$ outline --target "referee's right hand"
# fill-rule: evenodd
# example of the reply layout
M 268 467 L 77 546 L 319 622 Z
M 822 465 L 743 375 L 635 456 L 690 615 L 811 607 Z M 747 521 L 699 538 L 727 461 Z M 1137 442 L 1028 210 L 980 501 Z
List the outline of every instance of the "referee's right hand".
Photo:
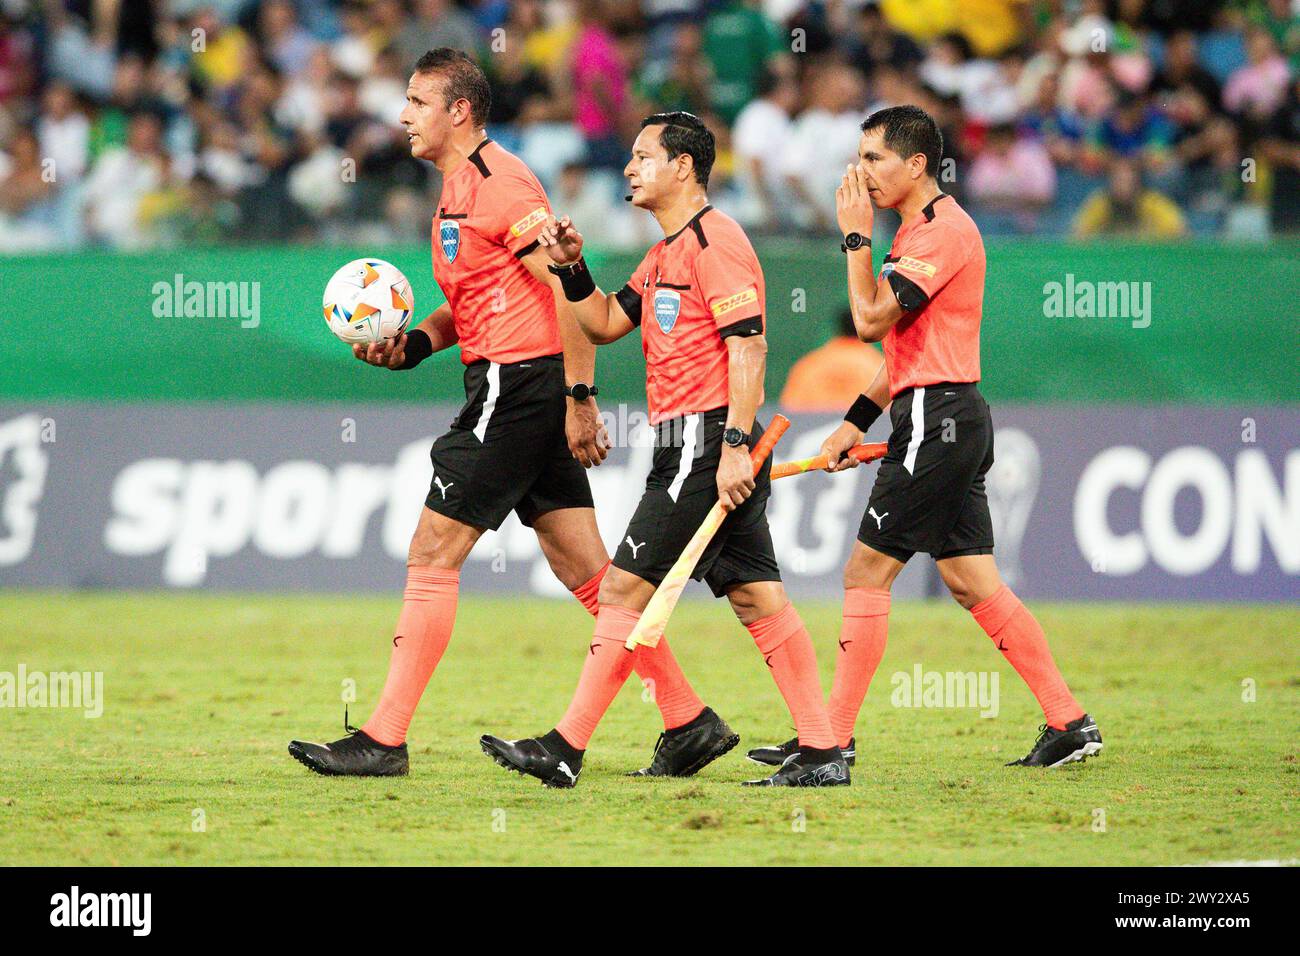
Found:
M 398 336 L 380 343 L 371 343 L 364 345 L 358 343 L 353 345 L 353 354 L 357 359 L 377 367 L 392 369 L 399 369 L 405 361 L 406 334 L 402 333 Z
M 845 455 L 848 450 L 861 442 L 862 432 L 852 423 L 845 421 L 823 442 L 820 451 L 831 463 L 825 470 L 832 473 L 857 467 L 859 463 L 858 459 Z

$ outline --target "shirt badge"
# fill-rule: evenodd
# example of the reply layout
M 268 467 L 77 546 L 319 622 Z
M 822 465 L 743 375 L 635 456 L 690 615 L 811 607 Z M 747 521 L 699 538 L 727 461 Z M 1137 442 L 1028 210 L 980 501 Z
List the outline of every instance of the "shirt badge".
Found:
M 654 296 L 654 312 L 656 321 L 664 334 L 670 333 L 676 323 L 680 313 L 681 305 L 680 293 L 671 289 L 657 289 Z
M 454 262 L 458 254 L 460 243 L 460 223 L 455 220 L 441 220 L 439 229 L 440 239 L 445 258 L 450 263 Z

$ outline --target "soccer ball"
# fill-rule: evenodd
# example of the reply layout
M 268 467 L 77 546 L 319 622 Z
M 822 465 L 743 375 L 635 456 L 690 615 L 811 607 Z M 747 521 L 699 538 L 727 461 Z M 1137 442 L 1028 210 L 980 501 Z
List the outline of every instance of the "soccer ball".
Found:
M 401 271 L 390 263 L 377 259 L 357 259 L 340 268 L 327 283 L 323 299 L 324 318 L 330 329 L 340 340 L 348 344 L 380 342 L 400 335 L 407 327 L 414 310 L 414 299 L 409 282 Z

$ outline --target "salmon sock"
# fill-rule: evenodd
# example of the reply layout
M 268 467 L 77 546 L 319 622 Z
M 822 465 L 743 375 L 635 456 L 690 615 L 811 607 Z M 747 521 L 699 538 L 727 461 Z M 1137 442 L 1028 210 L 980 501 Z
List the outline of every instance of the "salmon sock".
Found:
M 633 669 L 647 685 L 659 710 L 666 730 L 674 729 L 690 722 L 702 712 L 704 704 L 695 693 L 670 650 L 667 639 L 663 637 L 655 648 L 639 646 L 633 656 Z M 597 614 L 599 587 L 612 563 L 607 562 L 594 577 L 571 592 L 593 616 Z
M 640 618 L 640 612 L 625 607 L 602 604 L 598 610 L 593 640 L 589 647 L 579 682 L 570 705 L 556 729 L 574 749 L 584 751 L 595 728 L 631 673 L 634 655 L 623 646 Z
M 971 608 L 971 614 L 1030 688 L 1043 710 L 1048 725 L 1061 731 L 1070 722 L 1082 716 L 1084 712 L 1071 694 L 1054 661 L 1041 626 L 1007 585 L 1003 584 L 993 595 Z
M 598 595 L 601 584 L 613 562 L 607 561 L 592 578 L 571 591 L 588 613 L 595 617 L 598 611 Z
M 845 589 L 839 649 L 833 684 L 827 708 L 831 725 L 839 746 L 846 747 L 853 736 L 857 717 L 873 676 L 882 658 L 886 645 L 890 596 L 889 590 L 862 587 Z
M 459 571 L 409 566 L 403 604 L 395 631 L 388 675 L 378 704 L 362 730 L 379 743 L 392 746 L 404 742 L 411 719 L 428 682 L 448 645 L 453 629 L 458 599 Z
M 788 603 L 781 611 L 747 626 L 766 662 L 794 720 L 799 744 L 813 749 L 832 749 L 836 744 L 823 700 L 814 648 L 810 637 L 793 605 Z

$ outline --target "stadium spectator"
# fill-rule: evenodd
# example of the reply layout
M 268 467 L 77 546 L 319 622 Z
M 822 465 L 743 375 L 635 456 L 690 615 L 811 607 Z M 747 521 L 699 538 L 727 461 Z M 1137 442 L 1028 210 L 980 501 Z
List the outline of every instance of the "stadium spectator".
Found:
M 162 147 L 162 125 L 158 116 L 150 111 L 133 114 L 128 123 L 126 145 L 109 148 L 98 157 L 87 176 L 83 195 L 89 232 L 93 239 L 118 247 L 138 248 L 147 244 L 148 232 L 141 217 L 141 208 L 146 197 L 162 188 L 169 178 L 169 161 Z
M 932 47 L 929 55 L 919 68 L 919 78 L 938 94 L 958 97 L 966 114 L 976 121 L 994 123 L 1013 120 L 1018 107 L 1014 86 L 1000 65 L 992 60 L 974 57 L 970 43 L 960 34 L 954 33 L 941 37 Z
M 776 27 L 763 13 L 757 0 L 722 0 L 712 8 L 705 22 L 702 39 L 704 54 L 712 70 L 711 107 L 729 127 L 747 103 L 755 96 L 764 70 L 774 58 L 789 52 L 788 44 Z M 659 109 L 671 109 L 667 104 L 656 104 Z
M 572 81 L 575 92 L 575 120 L 586 144 L 589 165 L 620 170 L 626 160 L 620 125 L 629 96 L 629 76 L 613 36 L 608 27 L 608 17 L 601 0 L 578 0 L 580 29 L 574 41 L 572 57 Z
M 1039 138 L 1057 167 L 1072 168 L 1078 164 L 1085 145 L 1088 129 L 1082 118 L 1058 106 L 1059 81 L 1056 73 L 1049 72 L 1042 75 L 1033 103 L 1022 113 L 1021 128 Z
M 843 176 L 845 166 L 856 161 L 866 98 L 865 84 L 860 74 L 848 65 L 830 63 L 813 72 L 805 82 L 808 107 L 797 118 L 780 161 L 787 186 L 795 198 L 795 225 L 824 233 L 835 229 L 834 192 Z
M 1281 106 L 1272 118 L 1261 143 L 1262 156 L 1271 164 L 1273 172 L 1271 203 L 1272 226 L 1274 230 L 1293 232 L 1300 231 L 1300 78 L 1295 78 L 1292 82 Z
M 84 175 L 89 158 L 90 126 L 88 118 L 79 108 L 71 88 L 64 82 L 55 82 L 46 89 L 42 99 L 42 111 L 37 125 L 41 155 L 52 160 L 57 181 L 65 184 L 77 181 Z
M 1183 236 L 1187 230 L 1184 218 L 1177 205 L 1168 197 L 1143 185 L 1141 164 L 1134 158 L 1116 157 L 1111 163 L 1106 187 L 1093 194 L 1083 205 L 1075 219 L 1074 233 L 1077 238 L 1094 238 L 1102 236 L 1125 236 L 1144 239 L 1171 239 Z
M 1041 141 L 1035 138 L 1018 136 L 1014 125 L 1004 124 L 990 128 L 986 137 L 984 147 L 970 165 L 965 184 L 965 195 L 975 209 L 983 211 L 982 230 L 986 235 L 1001 232 L 1035 232 L 1038 224 L 1037 213 L 1052 202 L 1056 187 L 1056 175 L 1049 153 Z
M 866 76 L 871 77 L 878 66 L 887 66 L 898 71 L 906 71 L 916 68 L 925 58 L 925 52 L 911 37 L 892 28 L 885 18 L 879 5 L 869 3 L 860 7 L 850 25 L 850 31 L 843 44 L 848 61 Z
M 0 12 L 0 68 L 0 107 L 30 94 L 35 86 L 36 76 L 34 57 L 37 50 L 36 42 L 31 32 L 8 22 L 8 12 Z
M 533 122 L 554 115 L 563 115 L 562 111 L 553 115 L 551 108 L 552 94 L 548 77 L 541 67 L 526 58 L 525 44 L 516 40 L 505 42 L 502 49 L 493 55 L 485 65 L 492 85 L 492 102 L 489 122 L 495 128 L 501 125 L 511 127 L 521 123 Z M 403 96 L 406 81 L 403 77 Z
M 50 221 L 49 206 L 55 187 L 42 163 L 37 137 L 29 129 L 20 129 L 13 137 L 8 153 L 0 153 L 0 250 L 10 253 L 40 251 L 52 248 L 57 242 L 57 233 Z
M 1263 27 L 1256 26 L 1249 29 L 1245 38 L 1249 63 L 1235 71 L 1228 79 L 1223 92 L 1223 105 L 1234 114 L 1252 119 L 1271 116 L 1280 105 L 1285 94 L 1289 73 L 1287 62 L 1280 54 L 1273 36 Z
M 1064 235 L 1106 179 L 1113 156 L 1138 158 L 1147 186 L 1176 203 L 1189 229 L 1201 234 L 1241 234 L 1240 222 L 1272 202 L 1275 229 L 1292 231 L 1286 118 L 1300 57 L 1300 20 L 1288 0 L 1077 0 L 1077 8 L 1010 0 L 847 0 L 296 0 L 179 0 L 163 3 L 12 0 L 0 15 L 0 143 L 10 149 L 18 128 L 31 128 L 57 172 L 51 201 L 59 244 L 168 241 L 204 231 L 153 201 L 150 223 L 84 233 L 76 207 L 79 178 L 126 143 L 129 118 L 142 111 L 157 114 L 168 179 L 159 194 L 174 203 L 194 176 L 202 206 L 240 225 L 232 242 L 339 234 L 340 223 L 367 219 L 377 235 L 401 232 L 387 224 L 386 195 L 399 188 L 434 205 L 438 178 L 402 152 L 397 124 L 412 64 L 428 47 L 444 44 L 475 50 L 494 87 L 491 135 L 527 161 L 550 190 L 581 161 L 585 186 L 614 196 L 629 134 L 639 116 L 654 109 L 682 108 L 707 118 L 719 142 L 713 201 L 745 222 L 772 231 L 831 232 L 830 200 L 868 107 L 915 103 L 936 116 L 945 138 L 942 188 L 959 196 L 973 183 L 972 209 L 987 225 Z M 340 150 L 363 171 L 341 205 L 326 201 L 309 223 L 287 186 L 292 169 L 326 169 L 326 150 Z M 1007 209 L 1006 174 L 1037 149 L 1039 142 L 1052 163 L 1056 187 L 1045 205 L 1040 188 L 1016 196 L 1020 210 Z M 614 217 L 607 242 L 635 246 L 633 217 Z M 1240 175 L 1246 158 L 1260 160 L 1258 182 Z M 877 219 L 881 241 L 888 241 L 889 214 Z M 1006 146 L 1006 124 L 1019 131 L 1011 154 Z
M 780 404 L 785 411 L 842 415 L 880 370 L 885 360 L 878 349 L 861 341 L 855 329 L 851 313 L 846 307 L 837 315 L 835 335 L 825 343 L 800 358 L 791 369 L 780 397 Z
M 713 75 L 708 60 L 704 58 L 702 33 L 697 24 L 683 23 L 674 28 L 671 56 L 667 60 L 649 62 L 642 73 L 638 85 L 638 94 L 656 109 L 664 111 L 684 111 L 699 115 L 710 111 L 711 89 L 715 88 Z
M 365 76 L 373 67 L 382 42 L 390 40 L 371 28 L 370 18 L 367 8 L 356 0 L 346 0 L 340 14 L 341 35 L 333 41 L 329 50 L 333 65 L 346 74 L 360 78 Z
M 414 0 L 415 21 L 407 21 L 395 38 L 399 49 L 408 63 L 413 64 L 427 50 L 443 47 L 451 47 L 477 53 L 481 45 L 479 28 L 472 18 L 448 0 Z
M 1159 93 L 1174 94 L 1190 88 L 1196 91 L 1204 101 L 1217 110 L 1222 98 L 1222 87 L 1214 75 L 1201 64 L 1197 50 L 1196 34 L 1189 30 L 1179 30 L 1166 41 L 1163 66 L 1153 79 L 1152 90 Z
M 290 0 L 265 0 L 260 9 L 259 23 L 262 42 L 269 60 L 281 73 L 292 76 L 303 70 L 316 47 L 313 37 L 299 24 L 296 12 Z
M 758 88 L 759 96 L 746 105 L 737 118 L 732 136 L 738 182 L 746 201 L 742 221 L 770 230 L 777 230 L 790 221 L 790 194 L 782 172 L 781 156 L 789 141 L 793 125 L 791 118 L 799 103 L 799 87 L 791 77 L 770 68 L 763 75 Z
M 253 41 L 239 26 L 229 26 L 212 8 L 205 8 L 198 13 L 191 34 L 195 68 L 200 80 L 216 88 L 218 93 L 231 89 L 240 81 L 249 60 L 252 56 Z
M 1131 158 L 1139 161 L 1147 174 L 1173 180 L 1178 172 L 1172 165 L 1171 147 L 1174 136 L 1174 131 L 1160 110 L 1153 106 L 1146 96 L 1118 91 L 1114 110 L 1095 125 L 1090 147 L 1098 153 L 1101 163 L 1112 157 Z

